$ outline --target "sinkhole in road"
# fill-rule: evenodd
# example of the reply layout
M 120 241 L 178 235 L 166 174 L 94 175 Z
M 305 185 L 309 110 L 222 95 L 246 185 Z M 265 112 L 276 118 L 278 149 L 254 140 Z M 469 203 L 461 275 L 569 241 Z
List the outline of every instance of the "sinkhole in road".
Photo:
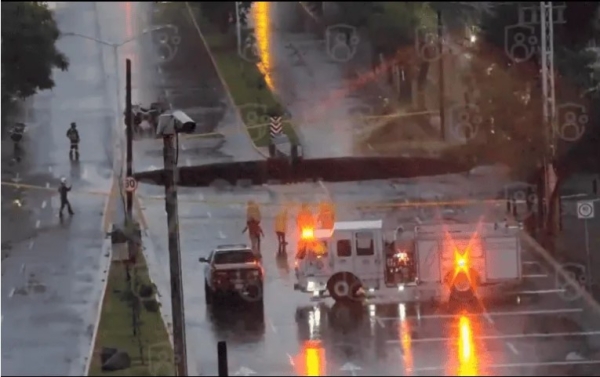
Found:
M 301 159 L 292 164 L 288 159 L 274 159 L 253 161 L 220 163 L 195 166 L 178 167 L 177 172 L 178 180 L 177 185 L 185 187 L 205 187 L 214 186 L 218 181 L 222 184 L 239 185 L 243 182 L 243 186 L 270 184 L 285 184 L 315 181 L 332 182 L 345 182 L 442 175 L 467 172 L 474 167 L 463 162 L 424 158 L 390 157 L 344 157 L 346 158 Z M 139 182 L 164 186 L 165 176 L 165 170 L 156 170 L 136 173 L 135 177 Z

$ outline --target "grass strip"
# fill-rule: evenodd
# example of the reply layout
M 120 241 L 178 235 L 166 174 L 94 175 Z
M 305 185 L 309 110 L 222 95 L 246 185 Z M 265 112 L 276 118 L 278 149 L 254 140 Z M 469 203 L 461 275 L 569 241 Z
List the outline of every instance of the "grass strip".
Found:
M 202 16 L 197 16 L 196 20 L 201 29 L 219 71 L 236 105 L 240 110 L 244 122 L 255 145 L 259 147 L 267 147 L 270 141 L 269 130 L 269 117 L 282 117 L 282 131 L 289 139 L 291 143 L 299 143 L 292 121 L 285 117 L 286 110 L 275 97 L 258 65 L 240 57 L 237 51 L 235 34 L 230 32 L 225 34 L 215 29 L 215 27 Z
M 173 352 L 158 305 L 153 294 L 146 298 L 139 294 L 133 294 L 127 281 L 125 265 L 120 262 L 112 262 L 109 271 L 106 292 L 102 305 L 100 321 L 94 348 L 89 374 L 91 376 L 174 376 Z M 112 348 L 127 352 L 131 359 L 131 365 L 128 369 L 111 372 L 101 371 L 101 365 L 100 354 L 103 347 Z M 144 257 L 140 252 L 136 265 L 131 267 L 131 275 L 135 271 L 137 282 L 136 287 L 154 287 L 151 281 Z M 138 336 L 133 336 L 132 305 L 137 299 L 139 303 L 139 317 Z M 143 357 L 140 357 L 140 345 L 141 344 Z M 139 292 L 139 288 L 132 291 Z

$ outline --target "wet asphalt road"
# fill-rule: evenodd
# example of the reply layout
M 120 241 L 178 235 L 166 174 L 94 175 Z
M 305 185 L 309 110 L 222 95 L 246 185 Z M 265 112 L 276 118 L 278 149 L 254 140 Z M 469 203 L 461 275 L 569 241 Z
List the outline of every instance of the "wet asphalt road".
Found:
M 2 267 L 2 375 L 83 375 L 90 349 L 108 258 L 103 226 L 104 195 L 83 195 L 83 191 L 108 192 L 111 184 L 113 157 L 111 137 L 114 123 L 111 98 L 105 84 L 101 50 L 96 43 L 77 38 L 65 37 L 58 42 L 58 47 L 70 60 L 69 72 L 54 72 L 56 86 L 53 91 L 45 91 L 34 97 L 26 122 L 29 126 L 25 160 L 17 166 L 6 167 L 3 160 L 3 181 L 35 185 L 37 189 L 17 189 L 3 185 L 2 192 L 4 205 L 4 196 L 19 200 L 22 206 L 2 211 L 2 242 L 11 244 L 9 250 L 3 250 Z M 97 37 L 94 3 L 70 3 L 56 9 L 60 29 Z M 57 216 L 59 205 L 57 188 L 60 176 L 66 176 L 73 188 L 70 198 L 75 214 L 72 218 L 67 214 L 62 222 Z M 69 162 L 66 131 L 71 121 L 76 121 L 81 137 L 79 164 Z M 8 172 L 15 176 L 9 180 Z
M 180 217 L 189 366 L 191 374 L 216 375 L 216 340 L 227 340 L 229 349 L 229 367 L 232 375 L 343 375 L 456 374 L 531 375 L 545 373 L 566 373 L 553 363 L 564 363 L 568 352 L 577 351 L 588 357 L 591 351 L 584 346 L 584 340 L 594 348 L 598 343 L 599 317 L 579 301 L 566 301 L 554 292 L 524 296 L 521 302 L 483 303 L 485 310 L 468 308 L 469 316 L 439 308 L 392 304 L 365 305 L 358 308 L 333 307 L 330 299 L 314 302 L 304 294 L 293 291 L 293 247 L 288 251 L 288 260 L 278 261 L 274 258 L 275 239 L 272 220 L 276 206 L 283 203 L 307 201 L 313 204 L 330 196 L 337 204 L 339 219 L 384 218 L 387 229 L 392 230 L 400 223 L 427 221 L 439 214 L 472 222 L 485 213 L 490 219 L 502 217 L 502 208 L 385 210 L 358 209 L 350 203 L 356 201 L 434 199 L 464 197 L 467 192 L 473 197 L 494 197 L 505 182 L 498 174 L 475 177 L 454 176 L 387 182 L 353 183 L 324 185 L 312 183 L 284 186 L 190 189 L 180 189 Z M 266 234 L 263 249 L 267 278 L 264 313 L 255 313 L 240 307 L 215 312 L 204 303 L 202 266 L 198 262 L 198 257 L 207 255 L 211 248 L 224 243 L 248 242 L 242 231 L 245 215 L 245 202 L 251 198 L 263 205 L 263 225 Z M 144 242 L 152 276 L 158 288 L 165 316 L 169 317 L 169 287 L 163 188 L 140 184 L 139 191 L 146 225 Z M 145 12 L 148 3 L 97 3 L 102 40 L 125 41 L 149 22 Z M 159 95 L 164 88 L 181 85 L 176 76 L 161 76 L 155 64 L 148 64 L 148 44 L 133 42 L 119 49 L 120 58 L 131 57 L 138 75 L 134 75 L 135 99 L 146 102 Z M 63 262 L 73 274 L 67 276 L 81 278 L 83 265 L 100 270 L 90 255 L 98 258 L 99 252 L 90 243 L 101 238 L 81 231 L 87 222 L 81 221 L 69 228 L 64 248 L 74 252 Z M 78 111 L 89 121 L 91 111 L 80 102 L 85 94 L 96 93 L 98 97 L 115 92 L 101 88 L 115 77 L 108 67 L 86 91 L 79 81 L 67 93 L 72 96 L 58 108 L 56 124 L 66 123 L 64 108 L 68 106 L 68 114 Z M 523 253 L 524 269 L 528 275 L 526 289 L 532 291 L 551 291 L 557 287 L 553 273 L 527 250 Z M 258 158 L 247 140 L 226 133 L 218 160 Z M 160 143 L 136 142 L 135 158 L 138 171 L 161 165 Z M 183 93 L 172 105 L 187 108 L 226 108 L 218 127 L 233 129 L 240 126 L 228 118 L 228 105 L 193 103 Z M 95 33 L 88 18 L 92 4 L 73 4 L 79 14 L 63 16 L 80 32 Z M 16 329 L 27 313 L 48 313 L 47 307 L 33 312 L 29 300 L 20 312 L 3 310 L 3 319 L 13 318 L 10 326 L 3 326 L 3 348 L 8 327 Z M 7 302 L 5 276 L 13 273 L 16 287 L 20 261 L 14 260 L 15 265 L 7 270 L 3 262 L 3 306 L 17 308 L 16 301 Z M 219 149 L 186 147 L 193 152 L 189 165 L 209 160 Z M 12 346 L 13 352 L 1 361 L 23 368 L 33 368 L 34 363 L 15 358 L 17 346 Z M 74 310 L 75 303 L 65 299 L 53 300 L 40 298 L 40 305 L 52 302 L 63 310 Z M 74 40 L 63 51 L 97 49 L 94 43 Z M 88 81 L 101 56 L 82 62 Z M 24 355 L 40 342 L 41 329 L 30 342 L 21 342 Z M 47 326 L 46 319 L 25 323 L 13 339 L 27 333 L 23 326 Z M 56 374 L 76 373 L 68 362 L 51 364 L 61 366 Z M 94 153 L 103 137 L 96 134 L 85 150 Z M 570 318 L 580 326 L 552 323 L 558 315 Z M 112 109 L 110 102 L 105 106 L 96 105 L 93 110 L 102 108 L 98 116 L 105 118 Z M 87 197 L 79 211 L 92 210 L 97 203 Z M 57 317 L 78 326 L 89 317 L 77 321 L 61 313 Z M 61 293 L 81 292 L 69 280 L 70 288 L 62 286 Z M 54 361 L 48 353 L 41 356 L 45 368 Z M 186 34 L 181 39 L 191 41 L 193 49 L 202 47 L 192 43 L 197 36 Z M 14 370 L 15 374 L 34 374 L 40 370 Z M 62 127 L 52 132 L 57 141 L 63 136 Z M 56 336 L 46 331 L 44 337 L 56 344 Z M 65 348 L 74 344 L 73 340 L 63 336 Z M 67 352 L 64 360 L 75 358 L 78 352 Z M 103 57 L 106 67 L 112 66 L 107 52 Z M 192 76 L 184 76 L 193 90 Z M 296 240 L 292 234 L 288 243 L 293 246 Z M 78 66 L 76 58 L 72 58 L 73 70 Z M 90 349 L 78 346 L 79 354 Z M 55 264 L 44 260 L 46 269 Z M 161 72 L 169 72 L 169 66 L 162 66 Z M 91 306 L 80 306 L 78 314 Z M 61 333 L 72 333 L 56 325 Z M 54 94 L 57 98 L 61 91 L 58 86 Z M 71 330 L 81 338 L 82 331 Z M 52 152 L 57 160 L 62 159 L 58 153 Z M 87 300 L 95 296 L 86 291 Z M 85 255 L 78 247 L 85 245 Z
M 537 373 L 564 373 L 553 363 L 564 364 L 568 352 L 577 351 L 587 358 L 591 352 L 584 344 L 598 344 L 598 317 L 580 302 L 564 300 L 557 294 L 554 274 L 527 250 L 523 251 L 524 271 L 528 276 L 523 287 L 524 292 L 520 302 L 482 302 L 483 308 L 466 308 L 466 314 L 451 312 L 446 308 L 392 304 L 366 304 L 358 308 L 333 307 L 330 298 L 315 303 L 307 295 L 293 291 L 293 247 L 285 261 L 274 258 L 275 240 L 272 221 L 278 204 L 306 201 L 314 204 L 330 197 L 337 203 L 338 217 L 343 219 L 384 218 L 386 228 L 391 231 L 400 223 L 407 224 L 429 220 L 441 214 L 448 218 L 475 222 L 483 214 L 492 219 L 503 218 L 503 207 L 386 210 L 359 208 L 349 202 L 363 201 L 457 199 L 467 196 L 474 198 L 495 198 L 507 180 L 496 172 L 466 177 L 462 175 L 382 182 L 331 184 L 310 183 L 287 186 L 188 188 L 179 188 L 180 220 L 189 369 L 191 374 L 213 375 L 217 372 L 216 341 L 227 340 L 230 373 L 237 375 L 340 375 L 456 374 L 533 375 Z M 244 225 L 246 203 L 250 198 L 262 204 L 265 237 L 263 251 L 267 277 L 264 312 L 256 313 L 244 307 L 231 307 L 218 310 L 207 306 L 204 301 L 202 267 L 197 260 L 219 244 L 248 242 L 241 232 Z M 170 312 L 167 232 L 163 188 L 142 184 L 138 189 L 146 225 L 144 242 L 152 276 L 158 287 L 164 315 L 169 323 Z M 154 81 L 138 83 L 159 92 L 177 82 L 177 74 L 183 75 L 190 86 L 195 76 L 175 66 L 177 58 L 170 65 L 160 67 L 164 75 L 148 74 Z M 145 142 L 136 142 L 136 171 L 154 165 L 161 168 L 160 145 L 140 147 Z M 240 153 L 228 153 L 223 159 L 252 159 L 249 144 L 225 134 L 223 148 L 228 148 L 230 140 Z M 203 49 L 193 30 L 181 35 L 189 49 Z M 173 106 L 195 109 L 201 105 L 182 95 L 180 102 L 171 101 Z M 197 164 L 209 160 L 212 152 L 199 154 L 188 163 Z M 568 325 L 552 322 L 560 315 L 581 324 Z M 224 115 L 218 127 L 238 127 Z M 202 66 L 199 53 L 184 59 Z M 147 54 L 144 46 L 137 46 L 136 54 Z M 289 245 L 295 245 L 295 235 L 290 235 Z M 152 68 L 137 68 L 144 72 L 152 72 Z M 120 28 L 113 24 L 111 30 L 116 33 Z

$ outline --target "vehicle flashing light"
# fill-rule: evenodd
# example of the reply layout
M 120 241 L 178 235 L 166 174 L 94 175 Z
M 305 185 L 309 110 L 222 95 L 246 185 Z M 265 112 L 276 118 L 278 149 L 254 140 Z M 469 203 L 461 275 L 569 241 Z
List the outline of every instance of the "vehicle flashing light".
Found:
M 303 228 L 301 234 L 301 238 L 305 240 L 312 239 L 314 238 L 314 229 L 310 228 Z
M 405 252 L 400 251 L 396 253 L 395 256 L 398 260 L 405 262 L 408 261 L 408 254 Z

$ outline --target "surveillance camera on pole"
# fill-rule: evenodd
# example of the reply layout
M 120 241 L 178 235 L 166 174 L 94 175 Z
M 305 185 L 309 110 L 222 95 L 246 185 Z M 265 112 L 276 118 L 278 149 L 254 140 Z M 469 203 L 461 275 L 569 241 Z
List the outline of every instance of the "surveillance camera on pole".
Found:
M 178 216 L 177 187 L 175 177 L 175 171 L 177 167 L 176 149 L 178 148 L 176 135 L 180 133 L 193 133 L 197 125 L 184 111 L 176 110 L 159 115 L 156 135 L 163 138 L 164 152 L 165 186 L 165 191 L 168 232 L 168 241 L 171 289 L 171 299 L 173 319 L 173 333 L 175 361 L 178 376 L 188 376 L 187 364 L 184 306 L 182 280 L 181 253 L 179 247 L 179 229 Z
M 169 136 L 174 135 L 180 133 L 185 133 L 189 134 L 194 132 L 196 125 L 195 121 L 190 118 L 187 114 L 180 110 L 174 110 L 174 111 L 165 113 L 160 115 L 158 120 L 157 133 L 158 136 Z

